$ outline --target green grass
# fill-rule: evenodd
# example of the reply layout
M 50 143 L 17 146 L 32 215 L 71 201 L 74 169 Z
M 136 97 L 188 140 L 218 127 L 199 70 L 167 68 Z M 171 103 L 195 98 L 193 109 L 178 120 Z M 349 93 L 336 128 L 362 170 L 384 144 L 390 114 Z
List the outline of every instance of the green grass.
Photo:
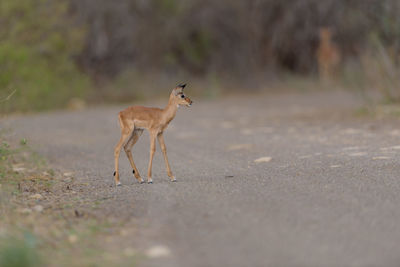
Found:
M 15 152 L 15 150 L 11 149 L 9 144 L 7 142 L 3 141 L 2 142 L 0 138 L 0 182 L 5 179 L 8 175 L 14 176 L 14 174 L 10 172 L 11 164 L 9 159 Z
M 18 239 L 14 238 L 2 238 L 0 241 L 0 266 L 5 267 L 31 267 L 42 266 L 43 262 L 37 251 L 37 239 L 33 234 L 29 232 L 25 232 L 22 238 Z
M 82 74 L 78 69 L 72 57 L 80 51 L 83 44 L 84 29 L 71 24 L 71 19 L 68 18 L 68 11 L 67 2 L 62 0 L 49 1 L 39 0 L 1 0 L 0 5 L 0 15 L 2 26 L 0 30 L 0 70 L 0 111 L 5 113 L 17 111 L 22 112 L 34 110 L 42 110 L 65 107 L 70 99 L 76 97 L 84 97 L 90 86 L 89 78 Z M 16 92 L 9 99 L 5 100 L 12 92 Z
M 24 180 L 25 176 L 24 171 L 17 171 L 13 168 L 16 166 L 23 168 L 24 170 L 28 170 L 32 168 L 37 168 L 48 173 L 50 177 L 54 176 L 54 171 L 50 170 L 46 170 L 46 163 L 43 157 L 42 157 L 35 152 L 29 147 L 25 138 L 20 140 L 19 144 L 12 145 L 6 141 L 0 136 L 0 182 L 2 185 L 14 187 L 19 183 Z M 46 179 L 42 179 L 44 175 L 38 175 L 34 176 L 29 176 L 30 181 L 34 180 L 40 185 L 46 185 L 50 186 L 51 180 Z

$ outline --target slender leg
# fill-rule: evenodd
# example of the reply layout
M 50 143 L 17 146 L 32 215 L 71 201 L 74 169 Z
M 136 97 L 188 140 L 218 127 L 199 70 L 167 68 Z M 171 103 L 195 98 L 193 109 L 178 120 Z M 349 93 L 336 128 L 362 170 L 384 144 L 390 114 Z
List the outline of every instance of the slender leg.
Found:
M 115 165 L 115 170 L 114 175 L 116 186 L 121 185 L 119 178 L 119 170 L 118 165 L 119 167 L 119 157 L 121 148 L 123 144 L 130 135 L 130 132 L 127 128 L 123 130 L 121 134 L 121 137 L 118 143 L 115 147 L 114 153 Z
M 163 154 L 167 171 L 168 176 L 170 177 L 171 181 L 175 182 L 176 180 L 176 179 L 173 175 L 171 170 L 167 156 L 167 153 L 165 144 L 163 136 L 163 133 L 160 133 L 158 136 L 158 140 Z
M 131 137 L 129 139 L 125 145 L 124 144 L 124 149 L 127 156 L 133 169 L 133 172 L 135 177 L 140 183 L 144 183 L 144 181 L 141 177 L 133 160 L 132 154 L 131 150 L 135 143 L 136 143 L 143 132 L 143 130 L 137 130 L 135 129 L 132 133 Z
M 150 156 L 148 168 L 148 183 L 152 183 L 152 163 L 155 151 L 156 151 L 156 145 L 155 147 L 156 140 L 156 136 L 157 134 L 153 132 L 150 132 Z

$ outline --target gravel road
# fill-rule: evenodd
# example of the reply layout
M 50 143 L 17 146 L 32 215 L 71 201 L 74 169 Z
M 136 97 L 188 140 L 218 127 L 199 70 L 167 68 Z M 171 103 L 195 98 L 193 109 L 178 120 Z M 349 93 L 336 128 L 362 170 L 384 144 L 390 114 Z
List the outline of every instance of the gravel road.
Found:
M 51 166 L 62 171 L 73 171 L 76 175 L 76 190 L 85 203 L 101 202 L 93 212 L 117 223 L 127 223 L 134 228 L 121 235 L 115 245 L 122 251 L 128 246 L 149 256 L 139 261 L 139 266 L 216 266 L 275 266 L 400 266 L 400 125 L 398 120 L 354 116 L 360 103 L 349 94 L 343 92 L 297 93 L 249 96 L 236 96 L 212 101 L 196 100 L 191 108 L 180 108 L 176 117 L 167 130 L 165 136 L 171 167 L 179 182 L 171 184 L 166 173 L 161 152 L 158 146 L 153 165 L 153 184 L 138 184 L 133 177 L 128 160 L 122 150 L 120 163 L 121 187 L 113 187 L 113 148 L 119 138 L 117 114 L 124 106 L 102 107 L 72 112 L 62 111 L 7 119 L 1 123 L 16 132 L 16 138 L 25 137 L 32 146 L 49 159 Z M 144 179 L 149 155 L 149 137 L 145 132 L 133 150 L 133 158 Z

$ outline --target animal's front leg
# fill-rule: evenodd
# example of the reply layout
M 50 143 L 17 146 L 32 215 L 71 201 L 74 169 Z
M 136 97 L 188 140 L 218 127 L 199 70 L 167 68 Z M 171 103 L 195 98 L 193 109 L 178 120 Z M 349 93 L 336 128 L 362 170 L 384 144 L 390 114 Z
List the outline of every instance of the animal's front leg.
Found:
M 148 182 L 150 185 L 153 181 L 152 180 L 152 163 L 155 151 L 156 151 L 156 145 L 155 147 L 156 139 L 156 134 L 151 132 L 150 135 L 150 155 L 148 169 Z
M 171 170 L 168 159 L 167 154 L 166 146 L 164 140 L 163 135 L 161 132 L 158 136 L 158 140 L 160 144 L 161 149 L 164 157 L 166 167 L 168 176 L 169 176 L 171 181 L 175 182 L 176 180 L 176 179 Z

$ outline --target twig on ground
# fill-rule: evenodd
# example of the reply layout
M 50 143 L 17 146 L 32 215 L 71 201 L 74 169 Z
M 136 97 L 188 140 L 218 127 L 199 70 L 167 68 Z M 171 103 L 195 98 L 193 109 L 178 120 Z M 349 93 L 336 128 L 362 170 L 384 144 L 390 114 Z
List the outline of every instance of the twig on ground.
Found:
M 3 99 L 0 99 L 0 102 L 4 102 L 9 100 L 14 94 L 17 90 L 15 88 L 15 90 L 8 95 L 8 96 Z

